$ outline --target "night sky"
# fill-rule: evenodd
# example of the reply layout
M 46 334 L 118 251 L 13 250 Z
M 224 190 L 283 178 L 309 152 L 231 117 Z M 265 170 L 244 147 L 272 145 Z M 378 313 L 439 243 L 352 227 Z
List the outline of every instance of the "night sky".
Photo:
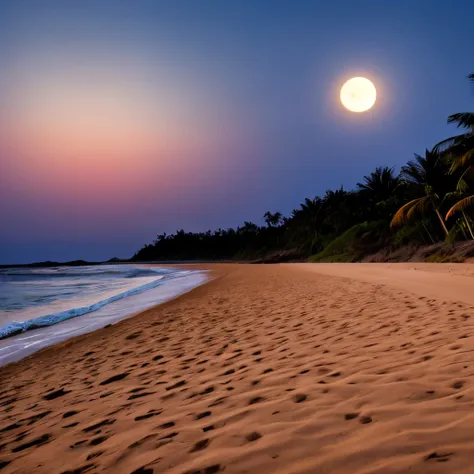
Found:
M 49 260 L 127 258 L 159 233 L 182 229 L 195 231 L 236 226 L 247 219 L 260 224 L 266 210 L 289 213 L 304 199 L 343 185 L 348 190 L 379 165 L 400 166 L 438 141 L 457 132 L 445 122 L 450 113 L 473 110 L 474 101 L 466 76 L 474 71 L 474 2 L 468 0 L 278 1 L 206 1 L 1 0 L 0 13 L 0 264 Z M 367 76 L 378 87 L 375 107 L 362 115 L 346 111 L 339 102 L 339 88 L 352 76 Z

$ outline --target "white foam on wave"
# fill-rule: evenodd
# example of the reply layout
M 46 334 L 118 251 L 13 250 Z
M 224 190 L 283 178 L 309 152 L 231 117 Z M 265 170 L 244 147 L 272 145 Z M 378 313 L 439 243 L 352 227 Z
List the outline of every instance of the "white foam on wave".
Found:
M 65 340 L 78 335 L 90 332 L 125 318 L 187 292 L 203 283 L 207 280 L 207 272 L 197 271 L 183 271 L 163 276 L 149 283 L 116 295 L 93 305 L 95 309 L 85 308 L 78 308 L 53 315 L 49 315 L 27 321 L 6 323 L 0 330 L 2 331 L 13 323 L 22 326 L 20 331 L 0 340 L 0 366 L 20 359 L 42 348 Z M 29 326 L 23 330 L 25 324 Z
M 152 289 L 161 284 L 165 276 L 160 276 L 153 281 L 119 293 L 90 305 L 84 306 L 42 316 L 24 321 L 12 321 L 0 326 L 0 339 L 10 337 L 16 334 L 30 330 L 57 324 L 63 321 L 96 311 L 105 306 L 118 300 Z

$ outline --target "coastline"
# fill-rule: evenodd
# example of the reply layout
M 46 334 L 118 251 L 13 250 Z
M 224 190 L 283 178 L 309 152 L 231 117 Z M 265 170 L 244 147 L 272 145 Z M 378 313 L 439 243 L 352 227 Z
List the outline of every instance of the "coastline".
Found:
M 470 442 L 470 424 L 474 382 L 469 353 L 474 348 L 473 309 L 471 304 L 426 296 L 386 283 L 362 281 L 342 268 L 337 276 L 321 273 L 323 266 L 309 272 L 300 265 L 221 265 L 202 265 L 212 273 L 209 281 L 190 292 L 107 327 L 47 348 L 0 369 L 2 415 L 1 419 L 3 451 L 0 457 L 2 472 L 64 472 L 76 469 L 91 473 L 105 471 L 127 474 L 143 468 L 142 472 L 273 472 L 278 473 L 343 472 L 351 473 L 414 472 L 469 472 L 474 451 Z M 472 266 L 466 266 L 466 275 L 449 275 L 449 268 L 435 266 L 417 273 L 439 273 L 450 278 L 473 278 Z M 456 264 L 457 273 L 465 268 Z
M 157 274 L 153 280 L 101 297 L 98 293 L 98 298 L 92 303 L 66 310 L 62 312 L 40 316 L 27 320 L 7 322 L 0 328 L 0 366 L 19 360 L 39 350 L 80 335 L 92 332 L 138 314 L 143 311 L 179 296 L 206 282 L 208 278 L 208 272 L 200 271 L 195 268 L 188 272 L 180 272 L 177 267 L 178 272 L 167 275 Z M 164 265 L 155 265 L 159 269 L 163 269 Z M 139 268 L 140 264 L 133 267 Z
M 25 361 L 37 357 L 43 357 L 43 353 L 66 347 L 78 341 L 88 340 L 86 338 L 94 338 L 98 333 L 102 333 L 98 337 L 102 338 L 106 334 L 110 334 L 110 330 L 118 327 L 122 324 L 134 320 L 143 316 L 148 317 L 149 313 L 173 303 L 177 299 L 182 298 L 204 286 L 209 284 L 216 279 L 225 274 L 224 270 L 215 268 L 215 264 L 156 264 L 152 263 L 150 264 L 139 264 L 139 266 L 155 266 L 203 271 L 207 272 L 207 278 L 201 283 L 184 292 L 181 292 L 162 301 L 156 303 L 145 309 L 136 311 L 121 319 L 119 319 L 110 324 L 85 332 L 67 338 L 54 344 L 47 345 L 19 359 L 0 365 L 0 376 L 2 370 L 7 368 L 12 365 L 21 364 Z

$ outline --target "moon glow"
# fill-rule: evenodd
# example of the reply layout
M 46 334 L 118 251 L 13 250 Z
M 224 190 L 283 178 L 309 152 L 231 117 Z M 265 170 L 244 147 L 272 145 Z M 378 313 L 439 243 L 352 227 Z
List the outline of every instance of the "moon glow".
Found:
M 350 111 L 358 113 L 366 111 L 373 107 L 376 100 L 376 89 L 374 85 L 370 80 L 363 77 L 355 77 L 345 82 L 341 89 L 340 98 L 343 105 Z

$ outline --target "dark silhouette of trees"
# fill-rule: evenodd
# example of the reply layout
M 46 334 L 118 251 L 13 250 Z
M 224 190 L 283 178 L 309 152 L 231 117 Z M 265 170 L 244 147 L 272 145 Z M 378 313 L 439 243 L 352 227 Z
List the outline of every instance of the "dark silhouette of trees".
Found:
M 281 223 L 282 219 L 282 215 L 279 211 L 273 214 L 269 211 L 267 211 L 264 215 L 264 219 L 268 227 L 278 227 Z

